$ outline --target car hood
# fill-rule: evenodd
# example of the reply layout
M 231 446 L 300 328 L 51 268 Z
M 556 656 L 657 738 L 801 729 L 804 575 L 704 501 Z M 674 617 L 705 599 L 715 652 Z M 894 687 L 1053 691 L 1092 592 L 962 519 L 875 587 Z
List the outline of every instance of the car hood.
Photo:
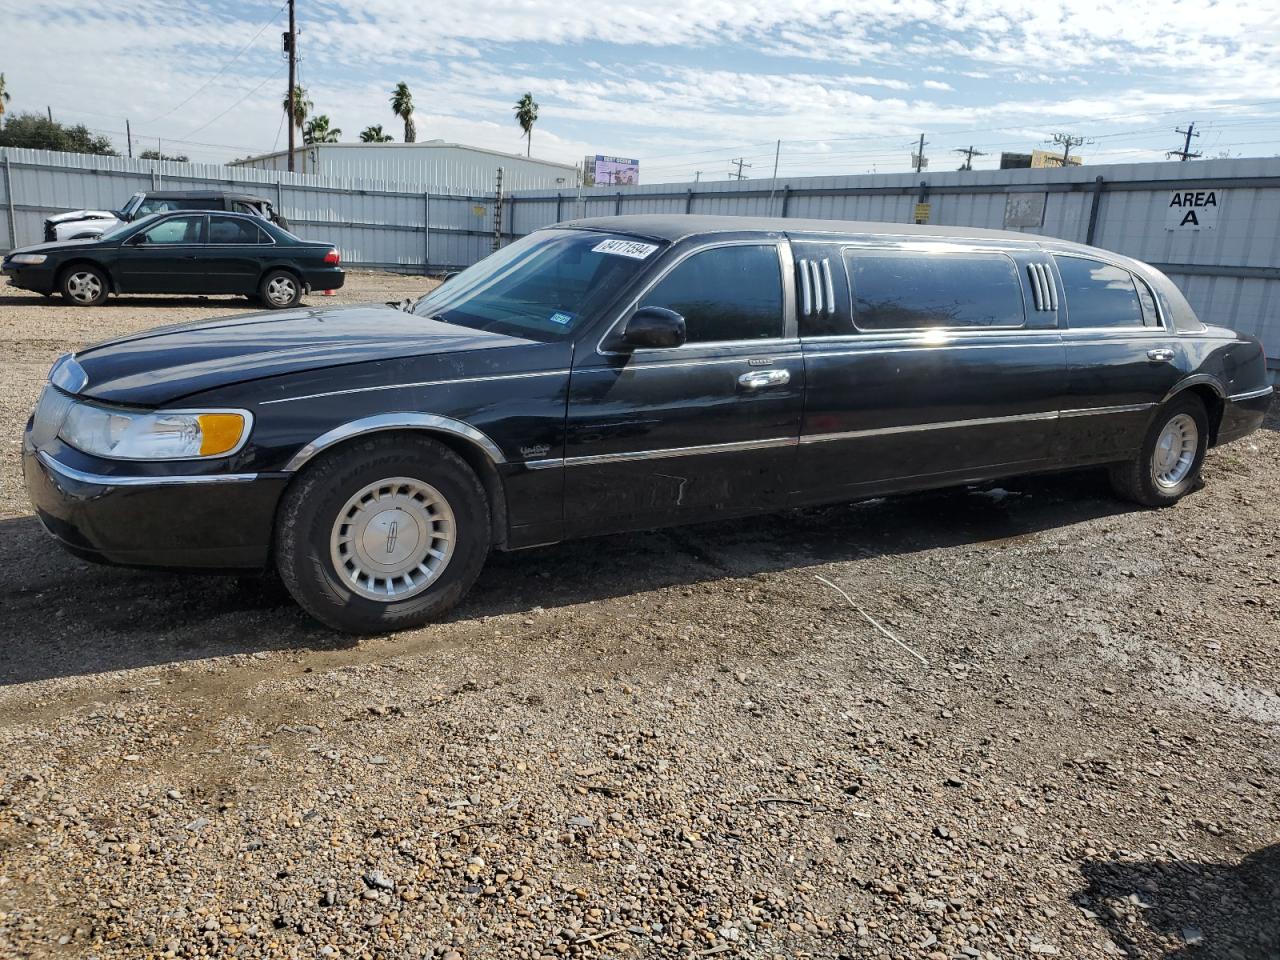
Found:
M 29 245 L 11 250 L 4 254 L 4 258 L 19 254 L 38 253 L 51 253 L 87 245 L 102 245 L 103 242 L 100 237 L 71 240 L 52 241 Z
M 77 210 L 54 215 L 47 218 L 45 222 L 55 224 L 80 220 L 117 219 L 116 214 L 110 211 L 96 210 Z
M 435 321 L 380 304 L 345 307 L 254 313 L 153 329 L 86 348 L 75 355 L 88 381 L 79 394 L 108 402 L 146 406 L 161 405 L 191 394 L 246 381 L 351 364 L 440 353 L 483 350 L 512 345 L 528 345 L 530 341 Z

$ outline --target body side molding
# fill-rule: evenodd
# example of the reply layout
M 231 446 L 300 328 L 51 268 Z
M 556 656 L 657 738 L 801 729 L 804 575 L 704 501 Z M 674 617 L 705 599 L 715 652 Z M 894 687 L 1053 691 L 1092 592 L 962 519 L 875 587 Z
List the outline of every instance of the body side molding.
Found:
M 427 430 L 448 433 L 465 439 L 480 447 L 496 465 L 506 463 L 506 458 L 496 443 L 483 432 L 464 422 L 439 415 L 407 412 L 371 416 L 340 425 L 308 443 L 298 450 L 284 467 L 285 472 L 295 472 L 320 452 L 342 441 L 367 434 L 399 429 Z

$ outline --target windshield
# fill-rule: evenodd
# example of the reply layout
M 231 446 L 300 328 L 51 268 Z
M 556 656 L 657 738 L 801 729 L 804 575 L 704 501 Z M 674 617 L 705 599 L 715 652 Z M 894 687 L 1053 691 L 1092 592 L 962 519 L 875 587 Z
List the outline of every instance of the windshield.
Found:
M 469 328 L 487 330 L 541 342 L 566 338 L 631 281 L 659 248 L 657 244 L 622 236 L 575 230 L 542 230 L 523 238 L 482 260 L 419 300 L 411 312 Z
M 114 227 L 106 231 L 101 235 L 100 239 L 105 240 L 119 239 L 128 233 L 131 233 L 156 219 L 158 215 L 154 214 L 134 221 L 119 223 Z

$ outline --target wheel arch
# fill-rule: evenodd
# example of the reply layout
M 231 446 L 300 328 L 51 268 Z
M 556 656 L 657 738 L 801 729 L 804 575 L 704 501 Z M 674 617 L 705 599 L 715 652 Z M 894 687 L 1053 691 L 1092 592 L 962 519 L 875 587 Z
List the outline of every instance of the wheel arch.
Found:
M 1225 407 L 1226 391 L 1217 379 L 1208 374 L 1196 374 L 1185 379 L 1175 386 L 1164 398 L 1162 406 L 1177 397 L 1189 393 L 1199 398 L 1204 404 L 1208 420 L 1209 430 L 1209 438 L 1208 445 L 1212 447 L 1217 443 L 1218 433 Z
M 508 538 L 508 516 L 505 486 L 497 466 L 507 462 L 500 448 L 483 432 L 461 421 L 439 415 L 415 413 L 400 413 L 374 416 L 340 425 L 300 448 L 283 468 L 296 476 L 314 459 L 374 434 L 400 433 L 428 437 L 442 443 L 463 459 L 479 478 L 489 500 L 492 545 L 500 549 L 505 548 Z

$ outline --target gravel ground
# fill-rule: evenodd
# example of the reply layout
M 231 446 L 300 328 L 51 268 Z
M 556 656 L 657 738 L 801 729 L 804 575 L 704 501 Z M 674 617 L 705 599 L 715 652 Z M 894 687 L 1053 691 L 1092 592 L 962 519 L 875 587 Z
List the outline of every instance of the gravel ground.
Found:
M 921 958 L 1280 958 L 1280 417 L 1249 439 L 1210 454 L 1204 488 L 1170 511 L 1138 511 L 1111 499 L 1094 473 L 886 500 L 664 532 L 603 538 L 493 558 L 471 598 L 441 625 L 357 643 L 319 628 L 268 583 L 95 568 L 57 551 L 40 531 L 22 495 L 17 455 L 21 425 L 54 356 L 89 340 L 157 323 L 238 309 L 237 302 L 136 298 L 86 312 L 0 292 L 1 527 L 6 556 L 0 594 L 0 957 L 640 957 Z M 358 274 L 336 300 L 396 299 L 422 288 L 422 280 Z M 846 589 L 859 611 L 817 576 Z

